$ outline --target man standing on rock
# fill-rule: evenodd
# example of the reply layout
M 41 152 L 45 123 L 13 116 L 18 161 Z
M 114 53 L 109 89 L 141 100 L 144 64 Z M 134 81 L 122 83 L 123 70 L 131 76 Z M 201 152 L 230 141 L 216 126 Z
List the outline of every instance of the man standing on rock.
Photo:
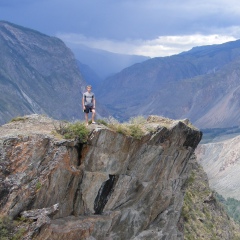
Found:
M 86 125 L 88 125 L 88 113 L 91 112 L 92 112 L 92 124 L 95 124 L 94 118 L 95 116 L 95 103 L 96 105 L 95 97 L 93 92 L 91 92 L 92 88 L 90 85 L 88 86 L 87 87 L 87 93 L 86 91 L 83 95 L 82 102 L 83 110 L 85 113 L 85 117 Z

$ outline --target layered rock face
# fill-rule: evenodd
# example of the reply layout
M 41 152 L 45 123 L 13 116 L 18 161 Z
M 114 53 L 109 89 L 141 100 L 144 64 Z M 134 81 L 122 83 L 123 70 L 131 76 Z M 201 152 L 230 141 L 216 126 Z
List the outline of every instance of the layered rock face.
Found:
M 55 121 L 39 115 L 27 116 L 24 120 L 7 124 L 0 127 L 0 182 L 0 214 L 15 218 L 19 216 L 29 216 L 38 221 L 31 224 L 24 238 L 27 239 L 58 239 L 98 239 L 172 239 L 183 239 L 182 227 L 179 221 L 183 199 L 183 186 L 190 170 L 189 159 L 201 138 L 201 132 L 180 121 L 175 121 L 158 117 L 150 118 L 144 127 L 150 130 L 139 140 L 116 132 L 101 125 L 90 126 L 91 133 L 86 144 L 82 144 L 74 140 L 67 140 L 60 138 L 53 134 Z

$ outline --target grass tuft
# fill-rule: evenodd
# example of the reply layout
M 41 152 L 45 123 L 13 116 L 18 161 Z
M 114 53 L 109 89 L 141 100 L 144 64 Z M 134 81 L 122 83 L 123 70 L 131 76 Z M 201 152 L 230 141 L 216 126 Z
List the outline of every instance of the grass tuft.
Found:
M 3 240 L 18 240 L 22 239 L 23 236 L 26 231 L 26 229 L 24 228 L 19 228 L 19 223 L 18 221 L 14 221 L 10 218 L 6 216 L 0 216 L 0 239 Z
M 23 117 L 20 116 L 16 117 L 10 120 L 10 122 L 24 121 L 26 120 L 26 117 Z
M 85 143 L 87 140 L 89 134 L 89 130 L 87 128 L 84 123 L 80 122 L 71 123 L 64 121 L 65 122 L 60 122 L 58 126 L 54 125 L 55 129 L 55 131 L 59 134 L 60 134 L 66 139 L 79 139 L 80 142 Z
M 108 124 L 107 120 L 103 119 L 98 119 L 95 121 L 99 124 L 103 124 L 102 125 L 108 126 Z
M 135 139 L 141 139 L 145 132 L 144 129 L 144 124 L 146 123 L 146 119 L 144 117 L 140 116 L 129 119 L 129 122 L 121 123 L 119 122 L 115 119 L 110 119 L 109 123 L 107 125 L 109 128 L 119 133 L 124 134 L 124 135 L 133 137 Z
M 36 189 L 37 191 L 41 189 L 42 185 L 41 182 L 37 182 L 36 187 Z

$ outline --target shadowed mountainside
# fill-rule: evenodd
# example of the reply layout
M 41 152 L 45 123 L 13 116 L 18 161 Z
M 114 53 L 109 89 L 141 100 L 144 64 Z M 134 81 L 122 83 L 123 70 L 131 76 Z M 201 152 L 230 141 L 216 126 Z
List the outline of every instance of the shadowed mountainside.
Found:
M 81 103 L 82 94 L 85 90 L 86 83 L 82 77 L 73 54 L 60 39 L 54 37 L 50 37 L 36 31 L 19 26 L 6 22 L 0 21 L 0 46 L 1 50 L 0 67 L 0 123 L 5 123 L 14 117 L 34 113 L 43 113 L 58 119 L 65 119 L 70 120 L 83 118 Z M 101 113 L 101 107 L 98 106 L 99 113 Z
M 138 55 L 134 55 L 120 54 L 110 52 L 98 49 L 92 48 L 87 47 L 83 45 L 77 45 L 76 47 L 69 45 L 70 49 L 71 48 L 75 55 L 76 59 L 80 61 L 82 63 L 87 65 L 99 76 L 101 81 L 107 77 L 108 77 L 119 72 L 123 69 L 136 63 L 142 62 L 150 58 L 148 57 Z

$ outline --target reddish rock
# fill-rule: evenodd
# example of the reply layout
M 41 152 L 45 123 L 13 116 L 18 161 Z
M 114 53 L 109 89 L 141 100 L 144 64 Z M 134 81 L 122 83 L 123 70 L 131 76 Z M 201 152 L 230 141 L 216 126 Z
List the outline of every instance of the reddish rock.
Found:
M 23 121 L 7 124 L 0 127 L 0 147 L 1 165 L 0 178 L 1 183 L 0 194 L 0 213 L 16 218 L 23 212 L 51 207 L 55 204 L 59 204 L 59 209 L 49 222 L 47 217 L 41 226 L 32 227 L 32 233 L 36 239 L 99 239 L 182 239 L 183 235 L 178 229 L 177 225 L 180 215 L 183 199 L 183 192 L 182 188 L 190 170 L 188 163 L 189 159 L 201 138 L 201 132 L 180 121 L 167 120 L 154 118 L 154 122 L 145 122 L 146 128 L 151 129 L 151 133 L 147 132 L 140 140 L 118 133 L 101 125 L 91 126 L 91 133 L 86 144 L 81 144 L 74 140 L 67 140 L 59 138 L 53 134 L 54 127 L 53 120 L 37 115 L 30 115 Z

